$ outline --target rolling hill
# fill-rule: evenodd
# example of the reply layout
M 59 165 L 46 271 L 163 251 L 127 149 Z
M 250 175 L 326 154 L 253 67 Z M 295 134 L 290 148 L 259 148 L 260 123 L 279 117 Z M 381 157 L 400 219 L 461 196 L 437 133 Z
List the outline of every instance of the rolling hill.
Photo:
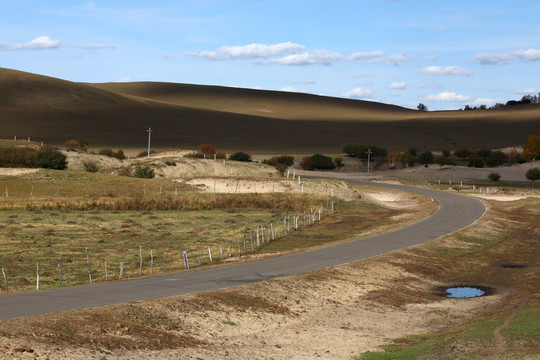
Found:
M 387 104 L 296 93 L 170 83 L 144 82 L 91 84 L 74 82 L 8 69 L 0 68 L 0 138 L 11 138 L 15 136 L 58 145 L 71 138 L 86 138 L 93 147 L 135 148 L 145 149 L 148 127 L 153 127 L 152 144 L 155 148 L 174 148 L 191 149 L 204 142 L 210 143 L 222 151 L 247 151 L 255 153 L 309 153 L 316 152 L 337 153 L 343 144 L 354 142 L 384 146 L 396 146 L 402 149 L 413 146 L 424 149 L 461 148 L 497 148 L 523 144 L 531 133 L 540 133 L 540 105 L 524 105 L 498 110 L 421 112 Z

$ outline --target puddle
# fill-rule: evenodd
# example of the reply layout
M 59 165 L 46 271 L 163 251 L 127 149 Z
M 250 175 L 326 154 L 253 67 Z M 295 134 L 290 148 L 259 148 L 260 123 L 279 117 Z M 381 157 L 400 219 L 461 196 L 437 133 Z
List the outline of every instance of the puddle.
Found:
M 436 295 L 448 298 L 461 299 L 473 298 L 495 294 L 495 290 L 492 288 L 480 285 L 460 284 L 461 285 L 440 286 L 435 289 L 435 293 Z
M 447 297 L 452 298 L 472 298 L 481 296 L 485 295 L 486 292 L 480 289 L 472 287 L 451 287 L 453 288 L 448 288 L 446 289 Z

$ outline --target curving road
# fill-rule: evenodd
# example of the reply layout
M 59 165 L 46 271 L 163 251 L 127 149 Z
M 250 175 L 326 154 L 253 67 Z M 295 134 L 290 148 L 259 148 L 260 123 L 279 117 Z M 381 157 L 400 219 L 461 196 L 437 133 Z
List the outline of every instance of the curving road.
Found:
M 485 207 L 481 201 L 460 195 L 432 190 L 399 185 L 369 183 L 373 186 L 403 190 L 428 196 L 438 201 L 440 205 L 439 210 L 428 218 L 396 231 L 372 237 L 318 249 L 251 262 L 194 271 L 116 282 L 4 295 L 0 296 L 0 320 L 56 312 L 138 301 L 162 297 L 182 295 L 191 293 L 218 289 L 260 281 L 282 276 L 297 274 L 327 267 L 343 264 L 421 243 L 458 230 L 471 224 L 481 217 L 485 211 Z M 342 179 L 352 183 L 363 184 L 363 182 L 352 179 Z

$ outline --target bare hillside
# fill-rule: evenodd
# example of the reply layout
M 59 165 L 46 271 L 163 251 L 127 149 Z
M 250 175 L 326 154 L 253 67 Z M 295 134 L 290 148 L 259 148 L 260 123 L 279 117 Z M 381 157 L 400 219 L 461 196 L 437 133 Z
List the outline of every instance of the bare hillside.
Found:
M 58 145 L 71 138 L 86 138 L 93 146 L 142 149 L 146 147 L 148 126 L 153 128 L 153 147 L 192 149 L 201 143 L 211 143 L 220 151 L 247 151 L 255 153 L 311 153 L 315 152 L 338 153 L 344 144 L 353 142 L 405 149 L 412 146 L 422 149 L 462 148 L 498 148 L 523 144 L 530 134 L 540 133 L 540 105 L 524 105 L 502 110 L 422 112 L 379 103 L 295 93 L 169 83 L 124 83 L 90 84 L 78 83 L 7 69 L 0 68 L 0 133 L 4 139 L 16 136 Z

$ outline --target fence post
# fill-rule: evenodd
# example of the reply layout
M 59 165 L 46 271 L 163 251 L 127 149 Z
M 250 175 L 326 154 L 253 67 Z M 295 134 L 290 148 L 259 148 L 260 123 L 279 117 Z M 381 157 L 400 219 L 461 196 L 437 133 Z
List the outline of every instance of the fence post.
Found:
M 142 260 L 142 246 L 140 246 L 139 257 L 140 261 L 139 272 L 139 276 L 142 276 L 143 258 Z
M 5 286 L 5 291 L 8 292 L 8 284 L 7 279 L 4 268 L 2 268 L 2 272 L 4 280 Z
M 105 280 L 107 281 L 109 280 L 108 273 L 108 263 L 106 259 L 105 262 Z
M 123 275 L 124 262 L 121 262 L 120 266 L 119 275 L 119 280 L 122 279 Z
M 211 250 L 211 247 L 208 247 L 209 260 L 211 264 L 213 262 Z
M 189 269 L 189 262 L 187 253 L 184 250 L 183 254 L 184 264 L 185 269 Z
M 88 248 L 86 247 L 85 246 L 86 254 L 87 264 L 89 279 L 90 284 L 92 284 L 92 279 L 89 260 Z
M 59 261 L 58 267 L 59 269 L 59 287 L 62 287 L 63 283 L 63 277 L 62 260 L 62 256 L 60 256 Z
M 39 290 L 40 288 L 40 284 L 39 267 L 39 263 L 37 263 L 36 268 L 36 290 Z
M 152 248 L 150 253 L 151 257 L 151 273 L 153 276 L 154 263 L 153 250 Z

